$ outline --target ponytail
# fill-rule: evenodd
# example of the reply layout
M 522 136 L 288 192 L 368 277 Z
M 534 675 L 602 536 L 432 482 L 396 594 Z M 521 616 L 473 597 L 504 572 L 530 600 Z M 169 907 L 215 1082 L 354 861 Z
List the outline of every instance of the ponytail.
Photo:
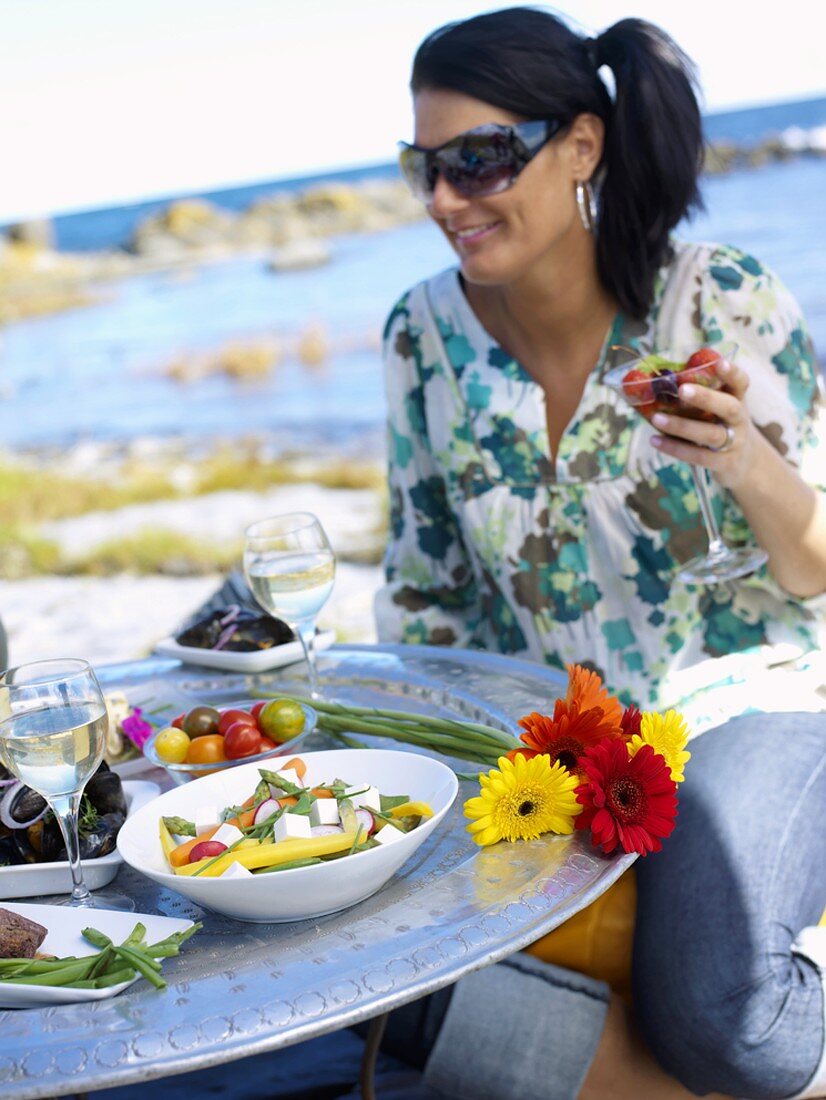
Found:
M 538 9 L 518 7 L 481 15 L 438 29 L 422 42 L 414 60 L 411 87 L 415 94 L 422 88 L 452 89 L 529 119 L 556 118 L 566 124 L 583 112 L 599 115 L 605 126 L 604 155 L 595 176 L 600 196 L 596 246 L 599 277 L 626 315 L 639 320 L 649 313 L 658 269 L 671 258 L 670 233 L 689 211 L 702 208 L 698 185 L 703 149 L 701 116 L 694 89 L 695 79 L 692 63 L 662 30 L 637 18 L 621 20 L 595 39 L 583 39 L 556 17 Z M 613 71 L 616 91 L 614 104 L 597 71 L 603 64 Z
M 669 234 L 689 211 L 703 208 L 697 179 L 702 165 L 703 143 L 701 115 L 693 86 L 695 73 L 689 60 L 662 30 L 639 19 L 625 19 L 611 27 L 591 43 L 592 58 L 597 66 L 607 65 L 613 73 L 616 87 L 615 100 L 606 131 L 597 242 L 598 271 L 604 284 L 611 289 L 628 315 L 639 318 L 645 316 L 653 298 L 654 281 L 659 268 L 671 258 Z

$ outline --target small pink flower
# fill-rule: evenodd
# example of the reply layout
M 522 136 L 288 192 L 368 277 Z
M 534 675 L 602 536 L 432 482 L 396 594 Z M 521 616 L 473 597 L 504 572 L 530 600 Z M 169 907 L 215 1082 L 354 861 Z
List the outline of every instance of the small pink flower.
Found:
M 124 733 L 135 746 L 141 750 L 152 734 L 153 728 L 150 723 L 141 717 L 142 712 L 140 708 L 135 707 L 130 715 L 121 722 L 121 727 Z

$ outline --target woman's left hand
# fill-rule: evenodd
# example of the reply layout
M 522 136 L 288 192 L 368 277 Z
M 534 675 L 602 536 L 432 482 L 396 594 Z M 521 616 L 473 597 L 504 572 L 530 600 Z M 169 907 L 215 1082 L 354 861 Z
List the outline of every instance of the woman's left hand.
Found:
M 746 373 L 732 363 L 720 362 L 717 369 L 725 384 L 725 389 L 716 390 L 696 384 L 683 384 L 679 389 L 680 399 L 686 404 L 711 414 L 718 419 L 719 423 L 690 419 L 682 416 L 657 413 L 652 417 L 652 424 L 664 434 L 653 438 L 651 443 L 664 454 L 709 469 L 720 484 L 732 491 L 747 476 L 762 438 L 753 423 L 743 401 L 750 382 Z

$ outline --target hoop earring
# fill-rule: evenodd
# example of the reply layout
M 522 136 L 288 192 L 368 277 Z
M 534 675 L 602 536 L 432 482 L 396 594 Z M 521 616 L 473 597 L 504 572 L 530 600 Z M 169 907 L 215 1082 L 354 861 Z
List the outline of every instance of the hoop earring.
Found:
M 577 181 L 575 191 L 576 201 L 582 224 L 586 231 L 593 235 L 596 233 L 597 217 L 597 206 L 593 188 L 590 181 Z

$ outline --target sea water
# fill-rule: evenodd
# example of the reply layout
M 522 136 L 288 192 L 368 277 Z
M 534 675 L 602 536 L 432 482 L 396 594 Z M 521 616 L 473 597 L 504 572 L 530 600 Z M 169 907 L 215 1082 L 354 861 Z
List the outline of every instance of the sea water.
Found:
M 109 285 L 102 304 L 16 323 L 0 331 L 0 440 L 10 449 L 61 448 L 86 439 L 124 441 L 144 436 L 181 436 L 192 443 L 264 435 L 276 449 L 318 449 L 330 444 L 381 450 L 383 435 L 384 401 L 378 345 L 385 317 L 398 296 L 409 286 L 456 261 L 451 249 L 435 226 L 425 221 L 382 232 L 331 240 L 332 262 L 316 269 L 273 274 L 262 256 L 242 256 L 180 272 L 142 275 Z M 774 269 L 797 297 L 810 326 L 822 361 L 826 352 L 826 158 L 805 157 L 707 179 L 702 186 L 708 211 L 680 229 L 681 236 L 737 245 Z M 311 325 L 322 325 L 334 351 L 323 366 L 311 369 L 286 356 L 266 380 L 246 385 L 217 374 L 182 385 L 167 374 L 168 365 L 184 354 L 215 349 L 227 343 L 280 338 L 290 341 Z M 134 209 L 58 218 L 58 238 L 66 238 L 65 223 L 71 221 L 72 246 L 112 247 L 120 243 Z M 760 128 L 757 111 L 716 117 L 723 136 L 753 142 Z M 826 114 L 825 100 L 809 105 L 783 105 L 775 128 L 798 123 L 817 125 Z M 230 193 L 238 207 L 274 187 L 260 185 Z

